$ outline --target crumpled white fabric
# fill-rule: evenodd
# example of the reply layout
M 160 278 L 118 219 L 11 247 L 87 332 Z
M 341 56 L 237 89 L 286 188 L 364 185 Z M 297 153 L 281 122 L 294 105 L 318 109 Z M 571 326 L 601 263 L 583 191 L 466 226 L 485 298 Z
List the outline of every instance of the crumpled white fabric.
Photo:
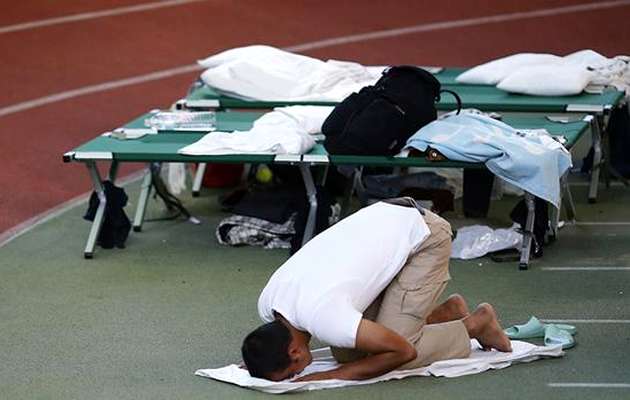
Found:
M 493 369 L 503 369 L 515 363 L 529 362 L 546 357 L 559 357 L 564 355 L 560 345 L 547 347 L 534 345 L 523 341 L 511 341 L 513 350 L 510 354 L 494 350 L 486 352 L 482 351 L 478 342 L 472 338 L 471 343 L 472 353 L 468 358 L 438 361 L 426 367 L 408 370 L 397 370 L 372 379 L 360 381 L 330 380 L 303 382 L 293 382 L 289 380 L 277 382 L 251 377 L 247 370 L 240 368 L 234 364 L 225 367 L 213 369 L 200 369 L 196 371 L 195 375 L 234 384 L 246 388 L 274 394 L 308 391 L 369 384 L 378 382 L 417 376 L 456 377 L 480 373 Z M 313 350 L 313 362 L 300 375 L 333 369 L 338 366 L 331 354 L 329 348 Z
M 515 93 L 545 96 L 559 96 L 580 94 L 585 90 L 589 92 L 597 92 L 602 90 L 603 86 L 612 86 L 621 91 L 625 91 L 627 96 L 630 95 L 630 57 L 624 56 L 617 56 L 613 58 L 608 58 L 592 50 L 581 50 L 562 57 L 550 54 L 521 53 L 491 61 L 470 69 L 459 75 L 455 80 L 460 83 L 497 85 L 499 89 Z
M 460 83 L 490 85 L 495 85 L 520 68 L 535 65 L 547 65 L 559 62 L 561 57 L 549 54 L 531 53 L 520 53 L 497 59 L 488 62 L 469 69 L 456 77 L 456 81 Z
M 380 77 L 385 67 L 366 67 L 358 63 L 332 60 L 324 61 L 314 58 L 289 52 L 269 46 L 261 45 L 253 45 L 227 50 L 198 61 L 201 66 L 208 69 L 201 74 L 202 81 L 222 93 L 246 99 L 266 101 L 324 101 L 339 102 L 349 95 L 365 86 L 374 84 Z
M 160 175 L 162 179 L 166 184 L 170 193 L 177 195 L 183 192 L 186 188 L 186 165 L 183 163 L 163 163 L 160 171 Z
M 315 143 L 314 135 L 320 133 L 322 125 L 334 107 L 324 106 L 292 106 L 276 108 L 273 111 L 265 114 L 255 121 L 251 130 L 247 131 L 222 132 L 218 131 L 208 133 L 198 141 L 179 150 L 178 154 L 193 155 L 259 154 L 304 154 L 311 150 Z
M 490 252 L 520 247 L 522 242 L 522 234 L 516 231 L 515 227 L 496 229 L 481 225 L 472 225 L 457 229 L 457 234 L 452 244 L 451 254 L 451 258 L 466 259 L 472 259 L 480 257 Z

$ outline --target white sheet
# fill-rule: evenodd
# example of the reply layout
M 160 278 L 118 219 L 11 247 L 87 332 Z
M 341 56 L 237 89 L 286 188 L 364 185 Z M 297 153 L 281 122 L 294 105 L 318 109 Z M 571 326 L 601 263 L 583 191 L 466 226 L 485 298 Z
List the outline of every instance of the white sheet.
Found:
M 321 132 L 322 124 L 334 107 L 318 106 L 293 106 L 276 108 L 271 112 L 265 114 L 255 121 L 251 130 L 247 131 L 223 132 L 217 131 L 208 133 L 200 140 L 179 150 L 178 154 L 193 155 L 259 154 L 305 154 L 315 145 L 315 135 Z
M 515 363 L 529 362 L 545 357 L 561 357 L 564 353 L 560 346 L 547 347 L 535 345 L 520 341 L 512 341 L 513 353 L 504 353 L 495 351 L 485 352 L 481 350 L 477 341 L 472 338 L 471 343 L 472 352 L 469 358 L 449 360 L 436 362 L 427 367 L 402 371 L 394 371 L 376 378 L 360 381 L 329 380 L 305 382 L 292 382 L 288 380 L 277 382 L 251 377 L 248 372 L 234 364 L 221 368 L 196 370 L 195 375 L 234 384 L 243 387 L 269 393 L 277 394 L 291 392 L 299 392 L 348 386 L 364 385 L 378 382 L 415 376 L 455 377 L 479 373 L 493 369 L 503 369 Z M 335 368 L 337 364 L 331 355 L 329 348 L 313 350 L 314 361 L 301 375 Z
M 324 61 L 314 58 L 293 53 L 269 46 L 253 45 L 225 51 L 198 61 L 200 65 L 208 69 L 201 74 L 201 78 L 206 84 L 223 93 L 241 98 L 265 101 L 328 101 L 339 102 L 349 95 L 365 86 L 375 84 L 385 67 L 365 67 L 358 63 L 332 60 Z

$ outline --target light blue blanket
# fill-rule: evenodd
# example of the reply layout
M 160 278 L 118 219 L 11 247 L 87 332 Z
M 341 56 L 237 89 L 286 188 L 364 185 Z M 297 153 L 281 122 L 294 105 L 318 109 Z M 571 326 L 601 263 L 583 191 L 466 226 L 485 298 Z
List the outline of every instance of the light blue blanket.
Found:
M 510 183 L 558 207 L 560 199 L 560 177 L 572 166 L 570 153 L 550 136 L 542 132 L 517 130 L 504 123 L 481 114 L 463 113 L 459 115 L 451 115 L 431 123 L 422 128 L 408 140 L 407 146 L 425 152 L 428 146 L 438 151 L 450 160 L 470 162 L 483 162 L 491 172 Z

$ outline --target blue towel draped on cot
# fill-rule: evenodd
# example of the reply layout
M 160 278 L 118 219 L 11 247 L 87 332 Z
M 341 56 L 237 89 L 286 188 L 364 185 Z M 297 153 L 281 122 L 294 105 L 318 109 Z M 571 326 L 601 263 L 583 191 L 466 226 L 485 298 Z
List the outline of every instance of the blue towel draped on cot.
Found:
M 538 131 L 517 130 L 502 122 L 480 114 L 464 113 L 459 115 L 450 115 L 429 124 L 422 128 L 408 140 L 407 146 L 425 152 L 428 146 L 438 151 L 450 160 L 470 162 L 483 162 L 491 172 L 510 183 L 547 201 L 558 207 L 560 199 L 560 185 L 559 178 L 572 166 L 570 153 L 559 143 L 546 133 Z

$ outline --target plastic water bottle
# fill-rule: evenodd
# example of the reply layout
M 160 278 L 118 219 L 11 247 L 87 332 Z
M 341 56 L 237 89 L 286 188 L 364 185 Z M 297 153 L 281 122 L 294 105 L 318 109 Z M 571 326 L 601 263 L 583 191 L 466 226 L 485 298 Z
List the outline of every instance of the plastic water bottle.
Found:
M 171 131 L 197 131 L 208 132 L 216 129 L 216 116 L 215 112 L 191 112 L 187 111 L 165 112 L 160 111 L 145 120 L 145 125 L 156 129 L 162 131 L 166 130 Z

